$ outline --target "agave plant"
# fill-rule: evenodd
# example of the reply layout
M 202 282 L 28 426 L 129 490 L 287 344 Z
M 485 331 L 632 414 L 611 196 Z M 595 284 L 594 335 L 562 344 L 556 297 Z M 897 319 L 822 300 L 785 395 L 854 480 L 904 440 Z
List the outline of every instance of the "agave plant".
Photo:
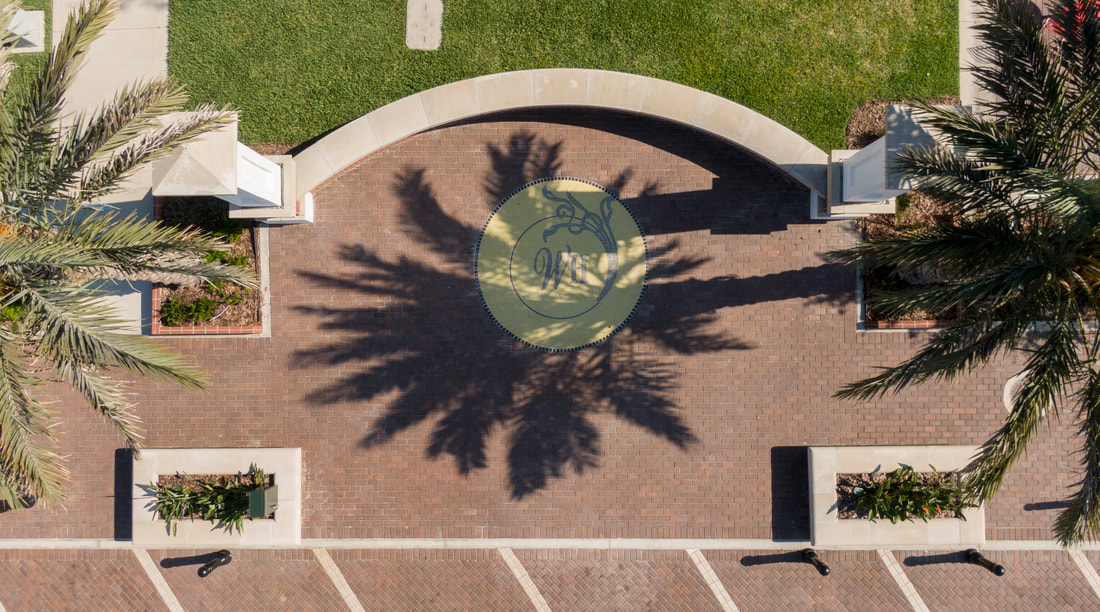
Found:
M 977 82 L 991 100 L 977 109 L 938 108 L 919 104 L 923 122 L 939 132 L 937 147 L 909 150 L 898 164 L 924 191 L 941 200 L 959 222 L 869 242 L 832 255 L 838 260 L 870 267 L 931 268 L 942 272 L 945 282 L 876 296 L 877 308 L 897 315 L 920 310 L 935 312 L 962 305 L 963 315 L 948 328 L 930 338 L 912 358 L 843 388 L 838 397 L 866 400 L 932 379 L 950 380 L 1006 352 L 1027 347 L 1025 368 L 1008 417 L 962 473 L 971 496 L 981 502 L 991 498 L 1044 419 L 1070 408 L 1079 428 L 1084 472 L 1068 508 L 1058 518 L 1053 530 L 1060 541 L 1069 544 L 1100 535 L 1100 339 L 1100 179 L 1100 0 L 1057 0 L 1050 18 L 1057 24 L 1060 37 L 1043 36 L 1042 27 L 1026 4 L 1015 0 L 977 0 L 982 12 L 980 63 L 974 70 Z
M 116 428 L 131 449 L 140 450 L 141 431 L 125 383 L 106 374 L 112 368 L 201 388 L 201 373 L 147 338 L 121 332 L 117 314 L 102 301 L 108 282 L 164 275 L 255 284 L 240 268 L 203 261 L 204 254 L 225 248 L 223 244 L 194 230 L 165 227 L 154 221 L 93 203 L 114 192 L 142 166 L 170 154 L 175 147 L 233 119 L 225 109 L 203 108 L 165 126 L 157 117 L 182 108 L 187 99 L 182 89 L 160 79 L 121 90 L 114 101 L 87 115 L 63 116 L 63 101 L 84 55 L 118 11 L 118 0 L 91 0 L 74 13 L 43 66 L 25 79 L 18 91 L 7 86 L 13 69 L 5 49 L 0 48 L 0 500 L 16 508 L 27 493 L 47 503 L 61 501 L 67 469 L 54 449 L 51 415 L 35 388 L 51 380 L 67 383 Z M 15 2 L 0 0 L 0 40 L 9 41 Z

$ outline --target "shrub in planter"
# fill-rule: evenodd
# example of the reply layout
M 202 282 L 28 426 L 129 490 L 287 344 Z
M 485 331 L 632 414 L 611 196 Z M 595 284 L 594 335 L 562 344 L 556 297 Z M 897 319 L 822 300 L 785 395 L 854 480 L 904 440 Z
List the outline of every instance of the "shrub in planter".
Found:
M 249 492 L 263 490 L 268 485 L 263 470 L 256 468 L 246 474 L 226 477 L 190 477 L 186 475 L 177 475 L 175 484 L 155 483 L 152 487 L 155 497 L 153 504 L 154 512 L 170 526 L 174 535 L 176 531 L 176 522 L 185 518 L 216 521 L 226 532 L 241 531 L 243 520 L 249 517 Z
M 952 475 L 938 473 L 933 466 L 931 473 L 915 473 L 910 466 L 904 465 L 887 475 L 881 482 L 866 487 L 856 486 L 852 492 L 856 495 L 855 504 L 860 513 L 866 512 L 868 519 L 887 518 L 894 524 L 902 520 L 920 519 L 924 521 L 944 515 L 951 515 L 965 521 L 963 510 L 977 506 L 967 500 L 957 481 Z

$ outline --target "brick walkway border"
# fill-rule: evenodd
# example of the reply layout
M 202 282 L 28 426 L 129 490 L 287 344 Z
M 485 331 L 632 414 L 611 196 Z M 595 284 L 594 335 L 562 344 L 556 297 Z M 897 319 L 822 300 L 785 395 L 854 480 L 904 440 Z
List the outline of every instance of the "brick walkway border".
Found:
M 664 119 L 689 126 L 742 147 L 781 169 L 822 197 L 826 191 L 827 154 L 792 130 L 740 104 L 684 85 L 638 75 L 590 69 L 540 69 L 487 75 L 439 86 L 390 103 L 340 127 L 294 156 L 297 196 L 301 198 L 364 157 L 416 133 L 453 122 L 496 112 L 526 108 L 571 106 L 612 110 Z

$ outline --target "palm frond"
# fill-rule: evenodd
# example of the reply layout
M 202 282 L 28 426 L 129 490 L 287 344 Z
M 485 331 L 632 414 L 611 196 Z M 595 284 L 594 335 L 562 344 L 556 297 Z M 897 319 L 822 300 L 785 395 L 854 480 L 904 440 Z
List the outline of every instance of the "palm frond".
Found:
M 75 286 L 25 285 L 20 288 L 24 302 L 23 320 L 35 333 L 39 352 L 54 363 L 74 362 L 78 364 L 111 367 L 117 366 L 136 374 L 177 383 L 192 389 L 201 389 L 204 383 L 202 372 L 190 366 L 180 357 L 166 350 L 160 345 L 145 337 L 120 332 L 121 321 L 114 317 L 114 309 L 101 303 L 96 281 L 90 281 Z
M 1059 397 L 1068 381 L 1074 380 L 1081 368 L 1077 356 L 1077 334 L 1071 324 L 1052 325 L 1041 345 L 1033 351 L 1025 366 L 1025 375 L 1013 400 L 1013 407 L 1000 430 L 982 445 L 978 454 L 962 472 L 966 489 L 979 501 L 987 501 L 996 493 L 1009 469 L 1022 454 L 1036 429 L 1048 412 L 1056 410 Z
M 131 394 L 127 392 L 125 383 L 98 374 L 76 361 L 64 359 L 58 361 L 54 366 L 55 374 L 63 381 L 70 385 L 81 394 L 93 409 L 108 420 L 116 429 L 137 457 L 140 450 L 142 437 L 139 417 L 134 411 L 134 404 L 130 400 Z
M 71 215 L 63 224 L 56 226 L 57 230 L 51 238 L 94 258 L 96 262 L 92 267 L 111 268 L 113 278 L 122 275 L 133 277 L 147 273 L 161 273 L 180 274 L 207 281 L 227 281 L 246 287 L 256 287 L 259 281 L 249 272 L 239 267 L 205 261 L 195 256 L 229 248 L 223 241 L 192 228 L 179 228 L 162 224 L 131 213 L 124 216 L 114 211 L 97 211 L 90 214 Z
M 0 498 L 11 507 L 20 507 L 20 498 L 27 492 L 48 503 L 57 503 L 63 499 L 62 487 L 68 473 L 62 464 L 60 457 L 38 442 L 50 442 L 53 437 L 48 409 L 26 391 L 35 381 L 27 372 L 16 351 L 10 347 L 17 346 L 14 338 L 5 330 L 0 330 L 0 422 Z
M 208 132 L 231 122 L 235 117 L 228 109 L 204 106 L 184 117 L 179 118 L 166 126 L 149 129 L 141 136 L 114 151 L 105 161 L 97 162 L 88 168 L 81 180 L 78 193 L 74 198 L 75 203 L 97 199 L 114 192 L 143 165 L 168 156 L 179 146 L 195 139 Z
M 56 123 L 60 118 L 62 103 L 83 58 L 92 42 L 98 38 L 117 13 L 118 0 L 91 0 L 70 16 L 65 27 L 45 65 L 34 80 L 29 94 L 15 108 L 16 127 L 14 141 L 16 157 L 20 162 L 4 174 L 4 185 L 22 184 L 27 179 L 34 179 L 36 173 L 27 171 L 51 156 L 52 147 L 57 142 Z
M 1082 439 L 1081 461 L 1083 468 L 1083 473 L 1068 508 L 1061 512 L 1055 522 L 1053 531 L 1059 542 L 1066 545 L 1100 536 L 1100 373 L 1090 369 L 1087 381 L 1079 394 L 1079 434 Z
M 877 375 L 844 385 L 833 397 L 863 401 L 883 396 L 888 392 L 897 392 L 904 388 L 930 380 L 951 380 L 960 374 L 967 372 L 1014 345 L 1028 328 L 1030 321 L 1013 317 L 999 322 L 988 316 L 970 315 L 934 336 L 916 355 L 896 366 L 885 368 Z

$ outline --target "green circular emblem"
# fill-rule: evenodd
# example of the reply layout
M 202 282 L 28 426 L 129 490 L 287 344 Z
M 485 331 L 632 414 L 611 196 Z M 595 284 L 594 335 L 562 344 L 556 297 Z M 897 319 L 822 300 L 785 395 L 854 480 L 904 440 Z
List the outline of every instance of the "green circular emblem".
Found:
M 489 219 L 478 244 L 475 263 L 478 286 L 486 308 L 501 327 L 524 342 L 547 350 L 572 350 L 596 343 L 611 335 L 628 320 L 642 296 L 646 275 L 646 251 L 643 236 L 630 211 L 614 196 L 596 184 L 577 179 L 544 178 L 525 185 L 503 201 Z

